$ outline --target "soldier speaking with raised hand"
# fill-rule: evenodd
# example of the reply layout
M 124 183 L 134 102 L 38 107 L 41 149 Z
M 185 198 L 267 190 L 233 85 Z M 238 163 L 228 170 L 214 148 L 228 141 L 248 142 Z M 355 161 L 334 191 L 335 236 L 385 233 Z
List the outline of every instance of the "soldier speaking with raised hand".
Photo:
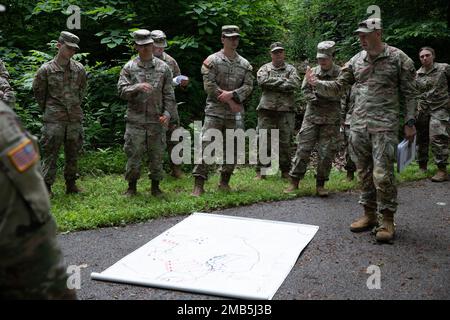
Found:
M 79 38 L 70 32 L 62 31 L 57 43 L 58 53 L 55 58 L 40 67 L 33 82 L 34 95 L 43 112 L 43 123 L 42 136 L 40 142 L 43 154 L 43 173 L 45 182 L 50 193 L 52 193 L 51 189 L 56 177 L 58 156 L 60 148 L 64 144 L 65 160 L 64 176 L 66 181 L 66 193 L 77 193 L 81 191 L 75 184 L 78 174 L 77 163 L 78 155 L 83 143 L 83 130 L 82 126 L 83 114 L 81 105 L 85 95 L 87 80 L 86 72 L 82 64 L 73 60 L 73 56 L 79 49 Z
M 291 178 L 290 186 L 284 192 L 289 193 L 298 189 L 299 180 L 303 180 L 312 151 L 317 142 L 318 148 L 318 160 L 316 178 L 316 193 L 323 197 L 328 196 L 328 192 L 325 188 L 325 183 L 329 178 L 333 160 L 337 150 L 337 140 L 339 133 L 341 101 L 340 96 L 330 97 L 326 97 L 315 91 L 313 87 L 307 82 L 305 78 L 302 84 L 302 89 L 307 101 L 307 106 L 302 125 L 298 135 L 298 144 L 289 174 Z M 340 71 L 340 67 L 335 64 L 333 60 L 335 49 L 335 42 L 331 41 L 323 41 L 318 44 L 316 57 L 318 61 L 319 65 L 313 68 L 312 72 L 318 79 L 325 80 L 332 80 L 336 79 Z
M 138 52 L 138 56 L 126 64 L 121 71 L 117 86 L 120 97 L 128 102 L 126 118 L 126 125 L 124 150 L 128 158 L 126 166 L 125 178 L 128 182 L 128 188 L 124 195 L 131 196 L 137 194 L 137 182 L 140 176 L 142 158 L 145 153 L 149 158 L 149 176 L 151 180 L 151 194 L 155 196 L 161 196 L 162 192 L 159 185 L 164 175 L 162 161 L 166 144 L 165 129 L 171 119 L 178 120 L 175 98 L 172 83 L 172 73 L 169 66 L 161 60 L 153 56 L 153 41 L 150 31 L 143 29 L 133 32 L 135 48 Z
M 395 232 L 394 223 L 394 215 L 397 210 L 397 189 L 395 184 L 394 165 L 398 141 L 397 135 L 399 126 L 400 96 L 404 97 L 405 103 L 405 121 L 404 132 L 406 139 L 413 141 L 415 134 L 415 111 L 418 92 L 415 77 L 415 70 L 413 62 L 404 52 L 397 48 L 390 46 L 382 41 L 382 23 L 380 18 L 371 18 L 360 23 L 357 32 L 363 50 L 350 59 L 343 67 L 337 79 L 333 81 L 318 80 L 312 70 L 308 69 L 305 76 L 309 84 L 313 86 L 318 94 L 326 97 L 341 96 L 354 83 L 356 91 L 354 108 L 351 119 L 349 143 L 351 156 L 355 163 L 361 184 L 361 190 L 360 202 L 364 207 L 364 215 L 351 224 L 350 230 L 354 232 L 368 230 L 377 225 L 377 209 L 383 215 L 382 223 L 376 231 L 376 240 L 382 242 L 390 242 L 394 237 Z

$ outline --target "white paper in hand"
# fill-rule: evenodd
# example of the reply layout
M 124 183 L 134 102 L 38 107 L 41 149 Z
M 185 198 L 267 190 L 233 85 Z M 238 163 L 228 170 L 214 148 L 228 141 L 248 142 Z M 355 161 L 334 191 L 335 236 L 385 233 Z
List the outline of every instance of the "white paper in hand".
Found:
M 411 163 L 415 158 L 416 148 L 416 137 L 414 137 L 414 141 L 410 144 L 409 141 L 405 139 L 401 142 L 398 144 L 397 151 L 397 171 L 399 172 L 403 171 L 405 167 Z
M 174 78 L 173 79 L 174 86 L 175 85 L 177 86 L 181 84 L 181 81 L 185 80 L 189 80 L 189 78 L 187 76 L 181 75 L 179 76 L 178 76 Z

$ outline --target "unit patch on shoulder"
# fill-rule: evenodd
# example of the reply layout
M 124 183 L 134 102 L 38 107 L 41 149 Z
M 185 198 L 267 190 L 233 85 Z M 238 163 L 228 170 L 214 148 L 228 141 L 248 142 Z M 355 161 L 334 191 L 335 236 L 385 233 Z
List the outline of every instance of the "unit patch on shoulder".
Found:
M 203 62 L 203 65 L 208 68 L 211 68 L 212 66 L 212 60 L 214 60 L 210 57 L 206 58 Z
M 29 139 L 24 139 L 19 145 L 15 147 L 7 153 L 7 155 L 14 167 L 21 173 L 25 171 L 33 165 L 39 158 L 39 156 L 33 145 L 32 141 Z

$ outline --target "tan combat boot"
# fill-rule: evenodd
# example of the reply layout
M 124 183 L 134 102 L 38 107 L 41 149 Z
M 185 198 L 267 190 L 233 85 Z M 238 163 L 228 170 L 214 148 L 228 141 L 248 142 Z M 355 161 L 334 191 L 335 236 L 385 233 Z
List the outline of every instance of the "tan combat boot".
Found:
M 172 167 L 171 174 L 174 178 L 179 179 L 183 178 L 183 176 L 184 176 L 180 165 L 174 165 L 173 163 Z
M 376 240 L 380 242 L 389 242 L 393 240 L 394 238 L 395 233 L 394 218 L 394 212 L 387 209 L 385 209 L 381 211 L 381 212 L 383 216 L 382 224 L 381 225 L 377 230 L 376 236 Z
M 196 176 L 195 178 L 195 182 L 193 191 L 191 195 L 195 197 L 198 197 L 202 195 L 205 191 L 204 192 L 204 187 L 205 179 L 199 176 Z
M 431 181 L 436 182 L 441 182 L 448 181 L 448 175 L 446 169 L 443 169 L 439 168 L 437 172 L 431 179 Z
M 137 193 L 137 180 L 132 180 L 127 184 L 129 185 L 128 188 L 124 193 L 125 196 L 135 196 Z
M 80 193 L 83 191 L 76 186 L 75 180 L 67 180 L 66 183 L 66 194 L 75 194 Z
M 229 192 L 231 191 L 231 189 L 229 185 L 230 177 L 231 179 L 231 174 L 229 173 L 221 173 L 221 177 L 220 181 L 218 185 L 218 189 L 222 191 Z
M 284 193 L 291 193 L 295 192 L 299 189 L 298 184 L 299 186 L 300 179 L 295 178 L 291 177 L 290 178 L 290 184 L 288 188 L 284 190 Z
M 151 194 L 156 197 L 160 197 L 164 194 L 159 187 L 159 185 L 160 181 L 156 180 L 152 180 L 151 185 Z
M 317 181 L 316 184 L 316 194 L 320 197 L 327 197 L 329 194 L 328 190 L 324 187 L 325 181 Z
M 377 225 L 377 218 L 376 211 L 375 209 L 364 206 L 364 215 L 360 217 L 356 220 L 350 225 L 350 230 L 353 232 L 359 232 L 366 231 L 371 229 Z

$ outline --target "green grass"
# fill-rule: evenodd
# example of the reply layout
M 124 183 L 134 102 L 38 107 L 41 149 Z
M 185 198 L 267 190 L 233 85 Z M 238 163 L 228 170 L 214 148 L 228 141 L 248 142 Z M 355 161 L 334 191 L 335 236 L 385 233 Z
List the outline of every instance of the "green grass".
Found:
M 138 183 L 138 195 L 130 198 L 121 195 L 127 189 L 127 184 L 122 175 L 115 174 L 91 176 L 87 175 L 78 180 L 78 185 L 85 191 L 81 194 L 75 195 L 64 195 L 65 188 L 63 179 L 59 177 L 53 188 L 55 195 L 51 200 L 52 206 L 52 212 L 55 217 L 61 232 L 89 229 L 110 226 L 119 226 L 160 217 L 189 214 L 195 211 L 210 211 L 218 209 L 252 204 L 259 202 L 293 199 L 302 196 L 310 196 L 315 194 L 315 180 L 312 172 L 308 171 L 305 179 L 301 181 L 299 191 L 295 194 L 284 194 L 283 190 L 289 184 L 278 176 L 273 176 L 261 181 L 254 181 L 255 173 L 254 168 L 237 168 L 231 180 L 232 192 L 226 193 L 217 191 L 218 174 L 213 175 L 205 185 L 206 194 L 199 198 L 190 197 L 193 186 L 193 177 L 189 175 L 179 181 L 169 176 L 162 181 L 161 188 L 166 194 L 162 200 L 150 195 L 150 180 L 144 174 Z M 345 179 L 345 172 L 338 171 L 333 168 L 330 178 L 326 186 L 331 192 L 340 192 L 358 188 L 356 180 L 348 183 Z M 419 180 L 435 174 L 436 168 L 432 166 L 427 174 L 420 173 L 417 164 L 412 164 L 402 174 L 397 176 L 399 182 Z

